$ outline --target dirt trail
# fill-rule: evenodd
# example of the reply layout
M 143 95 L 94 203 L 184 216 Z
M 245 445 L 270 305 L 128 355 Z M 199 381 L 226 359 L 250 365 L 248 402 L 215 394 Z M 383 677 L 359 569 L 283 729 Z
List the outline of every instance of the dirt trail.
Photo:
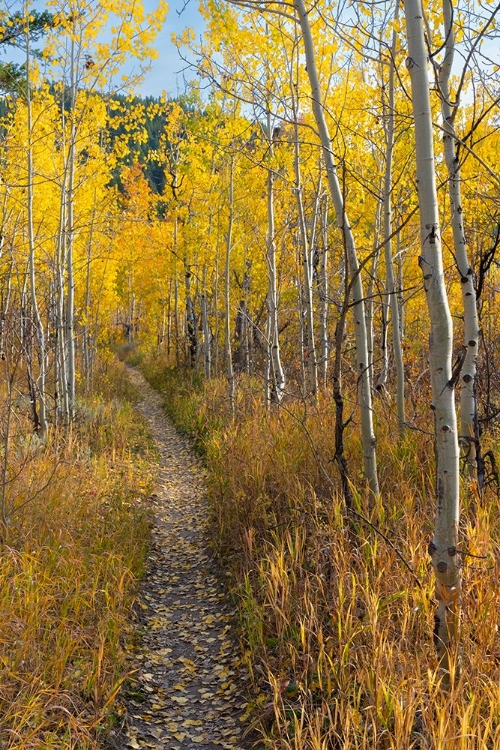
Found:
M 244 726 L 241 718 L 246 709 L 244 676 L 238 656 L 238 649 L 234 634 L 234 615 L 220 573 L 209 548 L 207 529 L 207 508 L 203 468 L 187 441 L 179 435 L 162 409 L 162 400 L 137 371 L 131 370 L 130 377 L 143 396 L 138 408 L 146 419 L 160 453 L 160 469 L 156 490 L 153 496 L 154 524 L 147 574 L 142 585 L 139 605 L 143 611 L 141 647 L 137 657 L 137 683 L 125 699 L 128 730 L 115 740 L 116 747 L 149 748 L 164 750 L 243 748 L 247 746 L 242 737 Z

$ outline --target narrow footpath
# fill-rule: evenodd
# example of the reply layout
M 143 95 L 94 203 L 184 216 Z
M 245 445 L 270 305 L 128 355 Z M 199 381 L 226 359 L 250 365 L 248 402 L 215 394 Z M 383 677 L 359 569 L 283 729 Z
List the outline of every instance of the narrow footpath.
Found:
M 142 611 L 141 641 L 136 659 L 135 683 L 125 696 L 127 729 L 113 740 L 116 747 L 182 750 L 197 748 L 212 750 L 243 748 L 249 746 L 243 741 L 245 704 L 245 679 L 240 663 L 234 625 L 234 609 L 229 602 L 221 574 L 210 550 L 207 526 L 207 506 L 203 467 L 187 441 L 179 434 L 163 411 L 161 396 L 149 386 L 141 374 L 132 369 L 129 376 L 143 396 L 138 408 L 147 421 L 160 455 L 160 470 L 153 500 L 154 522 L 147 572 L 141 588 L 139 606 Z

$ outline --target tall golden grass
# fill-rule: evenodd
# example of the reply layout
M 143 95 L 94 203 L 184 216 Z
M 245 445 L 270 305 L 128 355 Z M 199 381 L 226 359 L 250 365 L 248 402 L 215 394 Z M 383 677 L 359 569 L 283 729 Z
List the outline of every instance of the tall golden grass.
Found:
M 259 746 L 283 750 L 372 749 L 482 750 L 500 748 L 500 659 L 499 518 L 497 488 L 491 486 L 480 499 L 464 481 L 464 507 L 461 533 L 464 582 L 461 671 L 450 691 L 443 690 L 433 647 L 433 577 L 427 552 L 434 516 L 432 437 L 414 430 L 400 443 L 390 410 L 380 408 L 377 428 L 382 494 L 380 502 L 371 507 L 363 490 L 359 436 L 355 421 L 348 429 L 346 447 L 353 484 L 355 514 L 346 515 L 333 456 L 334 410 L 330 397 L 324 393 L 317 406 L 291 400 L 277 411 L 265 411 L 258 384 L 240 381 L 235 420 L 228 409 L 225 381 L 201 382 L 152 362 L 145 367 L 148 376 L 165 394 L 168 408 L 180 427 L 194 435 L 204 454 L 208 469 L 214 532 L 221 555 L 231 563 L 242 628 L 246 662 L 255 682 L 253 722 L 261 728 L 262 740 Z
M 9 525 L 0 548 L 0 743 L 2 750 L 26 750 L 30 748 L 87 749 L 99 747 L 102 733 L 113 718 L 114 700 L 126 675 L 125 655 L 130 629 L 130 613 L 138 577 L 142 572 L 148 533 L 148 519 L 140 499 L 148 489 L 153 463 L 146 431 L 132 410 L 131 393 L 121 366 L 108 366 L 99 375 L 95 393 L 79 403 L 75 426 L 69 433 L 53 429 L 44 444 L 28 439 L 29 425 L 21 413 L 15 421 L 7 475 L 6 498 Z

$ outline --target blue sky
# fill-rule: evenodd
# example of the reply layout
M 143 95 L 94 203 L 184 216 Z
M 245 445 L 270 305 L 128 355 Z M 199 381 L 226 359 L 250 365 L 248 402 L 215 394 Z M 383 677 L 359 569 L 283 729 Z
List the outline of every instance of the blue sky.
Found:
M 171 33 L 178 33 L 188 27 L 192 27 L 197 37 L 203 33 L 204 21 L 198 10 L 198 0 L 170 0 L 167 18 L 162 31 L 158 37 L 155 45 L 160 55 L 152 64 L 151 70 L 146 76 L 140 89 L 141 94 L 159 96 L 163 90 L 173 97 L 184 90 L 184 79 L 188 80 L 194 77 L 190 70 L 183 71 L 185 64 L 179 57 L 176 47 L 171 42 Z M 156 0 L 144 0 L 144 4 L 147 11 L 153 10 L 156 6 Z
M 155 45 L 159 53 L 158 58 L 151 63 L 151 70 L 144 76 L 144 82 L 135 90 L 140 94 L 145 95 L 160 96 L 163 91 L 174 97 L 185 90 L 185 81 L 194 78 L 193 72 L 186 69 L 186 63 L 180 59 L 178 52 L 171 40 L 172 33 L 179 33 L 189 26 L 199 38 L 202 34 L 204 29 L 204 21 L 198 9 L 198 0 L 169 0 L 169 11 L 163 28 L 156 41 Z M 0 50 L 1 61 L 11 60 L 19 63 L 24 62 L 24 53 L 10 47 Z M 144 5 L 147 12 L 154 10 L 157 6 L 157 0 L 144 0 Z M 38 10 L 44 10 L 47 6 L 46 0 L 34 0 L 33 6 Z M 7 7 L 11 10 L 18 10 L 21 5 L 20 0 L 13 0 Z M 5 0 L 0 0 L 0 5 L 5 5 Z

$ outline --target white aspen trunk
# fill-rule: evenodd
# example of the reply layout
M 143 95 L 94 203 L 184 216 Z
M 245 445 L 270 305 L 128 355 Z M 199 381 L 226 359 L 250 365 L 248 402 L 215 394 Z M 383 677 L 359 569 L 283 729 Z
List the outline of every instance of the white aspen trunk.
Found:
M 204 371 L 206 379 L 210 379 L 211 375 L 211 340 L 208 316 L 207 294 L 206 287 L 206 281 L 207 271 L 206 266 L 204 266 L 203 273 L 203 291 L 201 297 L 201 312 L 203 336 L 204 364 Z
M 186 259 L 185 262 L 185 278 L 186 300 L 186 317 L 189 359 L 190 366 L 194 368 L 197 364 L 198 354 L 198 343 L 196 319 L 194 304 L 191 294 L 191 271 Z
M 312 396 L 316 398 L 318 384 L 316 351 L 314 339 L 314 320 L 312 286 L 311 250 L 308 239 L 303 200 L 303 195 L 300 166 L 300 150 L 298 122 L 294 111 L 294 157 L 295 191 L 297 203 L 300 241 L 302 252 L 302 261 L 304 284 L 303 292 L 299 297 L 304 306 L 305 320 L 304 332 L 305 346 L 301 351 L 306 351 L 308 379 L 308 390 Z M 315 234 L 315 228 L 313 228 L 312 238 Z
M 174 317 L 175 339 L 175 354 L 176 366 L 179 366 L 180 362 L 180 357 L 179 344 L 180 340 L 179 329 L 179 296 L 178 279 L 176 274 L 174 281 Z
M 65 423 L 69 422 L 69 406 L 67 380 L 67 365 L 64 316 L 65 296 L 65 270 L 66 262 L 65 239 L 66 205 L 66 170 L 64 170 L 63 181 L 61 188 L 61 202 L 59 216 L 59 228 L 55 262 L 56 266 L 56 327 L 55 377 L 56 389 L 56 419 L 61 414 Z M 64 115 L 63 117 L 63 135 L 64 133 Z
M 419 264 L 422 271 L 430 322 L 430 337 L 429 358 L 435 428 L 436 480 L 436 512 L 434 536 L 429 548 L 437 581 L 435 594 L 438 604 L 435 620 L 434 636 L 440 662 L 447 680 L 453 663 L 453 657 L 458 648 L 461 581 L 461 566 L 458 552 L 459 498 L 459 452 L 455 405 L 455 378 L 452 372 L 452 354 L 453 330 L 444 277 L 434 159 L 432 117 L 427 66 L 428 62 L 424 35 L 423 12 L 420 0 L 404 0 L 408 46 L 407 68 L 410 72 L 416 148 L 418 195 L 420 211 L 421 249 Z
M 271 165 L 267 171 L 267 212 L 268 226 L 267 249 L 268 285 L 267 303 L 269 324 L 269 353 L 270 363 L 269 372 L 270 380 L 269 393 L 272 402 L 279 404 L 283 398 L 285 387 L 285 377 L 281 362 L 279 336 L 277 282 L 276 259 L 275 226 L 274 205 L 274 173 Z M 271 117 L 268 109 L 267 120 L 267 132 L 269 148 L 269 157 L 272 158 L 273 153 L 271 127 Z
M 320 372 L 322 385 L 326 390 L 327 384 L 329 348 L 328 325 L 328 295 L 329 291 L 328 282 L 328 197 L 325 196 L 323 213 L 322 218 L 322 244 L 320 260 L 319 288 L 320 306 L 319 318 L 320 362 Z
M 398 303 L 399 325 L 399 334 L 401 342 L 404 340 L 405 326 L 404 311 L 404 297 L 403 293 L 404 285 L 403 260 L 403 252 L 401 240 L 401 231 L 398 224 L 396 236 L 396 248 L 398 267 L 398 291 L 397 295 Z
M 268 313 L 266 317 L 265 339 L 266 347 L 266 353 L 264 374 L 265 394 L 265 400 L 266 408 L 269 408 L 272 399 L 271 378 L 271 372 L 272 368 L 271 359 L 272 355 L 271 350 L 271 338 L 272 324 L 271 317 L 268 309 Z
M 168 299 L 167 314 L 167 324 L 166 335 L 167 339 L 166 346 L 167 359 L 170 363 L 171 348 L 172 328 L 172 279 L 169 279 L 168 292 L 167 301 Z
M 129 300 L 128 323 L 128 343 L 132 343 L 135 339 L 135 327 L 136 305 L 136 299 L 134 289 L 133 274 L 134 273 L 130 272 L 129 277 Z
M 304 307 L 305 307 L 303 299 L 304 296 L 301 279 L 296 279 L 297 295 L 297 312 L 299 323 L 299 345 L 300 367 L 300 385 L 302 398 L 305 398 L 308 392 L 305 362 L 306 340 L 304 320 Z
M 90 328 L 91 290 L 91 271 L 92 251 L 96 210 L 94 206 L 87 249 L 86 270 L 85 290 L 83 318 L 84 323 L 83 328 L 82 344 L 85 379 L 87 392 L 89 390 L 91 382 L 90 375 L 91 377 L 92 343 Z
M 365 475 L 372 495 L 378 495 L 379 491 L 372 409 L 372 401 L 369 376 L 368 344 L 366 326 L 364 297 L 357 254 L 353 235 L 348 219 L 333 157 L 331 141 L 325 116 L 316 65 L 313 42 L 307 13 L 303 0 L 294 0 L 294 5 L 302 31 L 308 75 L 311 89 L 312 108 L 320 137 L 330 193 L 336 213 L 338 225 L 342 233 L 346 250 L 352 287 L 353 312 L 355 321 L 355 332 L 359 398 L 360 402 L 362 442 Z
M 74 419 L 75 399 L 75 348 L 74 325 L 74 311 L 75 287 L 73 253 L 74 235 L 74 191 L 76 147 L 76 123 L 75 119 L 76 97 L 75 42 L 72 34 L 71 46 L 70 73 L 70 97 L 71 101 L 70 110 L 71 121 L 70 128 L 70 138 L 68 159 L 67 211 L 66 261 L 67 265 L 67 291 L 65 317 L 65 332 L 67 356 L 67 379 L 68 413 L 70 422 Z
M 393 30 L 389 68 L 388 97 L 387 103 L 384 102 L 384 125 L 386 140 L 386 158 L 384 180 L 384 250 L 385 254 L 387 303 L 390 307 L 392 332 L 392 340 L 395 366 L 396 370 L 396 386 L 398 427 L 400 438 L 404 435 L 406 426 L 404 384 L 404 366 L 399 317 L 399 309 L 393 264 L 392 242 L 391 238 L 393 221 L 392 214 L 392 171 L 394 146 L 395 78 L 395 61 L 397 45 L 397 33 Z M 399 18 L 399 6 L 396 4 L 395 21 Z
M 231 315 L 230 292 L 230 259 L 232 247 L 232 240 L 234 216 L 234 157 L 232 156 L 230 162 L 229 170 L 228 201 L 229 214 L 226 241 L 225 276 L 225 338 L 226 360 L 226 372 L 228 384 L 228 393 L 231 412 L 234 417 L 235 410 L 235 384 L 231 342 Z
M 450 78 L 452 70 L 455 44 L 453 25 L 453 7 L 450 0 L 443 0 L 444 31 L 445 39 L 445 57 L 440 67 L 438 80 L 444 133 L 443 139 L 445 159 L 448 171 L 448 182 L 454 250 L 455 259 L 460 276 L 464 321 L 464 336 L 465 358 L 460 376 L 461 382 L 460 440 L 468 472 L 472 477 L 477 477 L 477 460 L 478 446 L 476 380 L 479 334 L 479 324 L 474 284 L 473 271 L 469 263 L 465 233 L 460 183 L 461 179 L 456 137 L 454 123 L 458 109 L 458 101 L 455 107 L 451 106 Z
M 31 305 L 35 328 L 38 347 L 38 375 L 36 379 L 36 395 L 38 402 L 38 410 L 34 407 L 38 420 L 37 428 L 42 439 L 46 437 L 48 426 L 47 421 L 45 395 L 46 387 L 46 369 L 45 334 L 38 304 L 36 287 L 35 250 L 35 239 L 33 209 L 34 199 L 33 134 L 33 123 L 31 93 L 30 67 L 31 63 L 29 31 L 29 27 L 26 34 L 26 92 L 28 139 L 27 164 L 27 208 L 28 230 L 29 254 L 28 265 Z M 29 368 L 33 363 L 28 363 Z
M 219 251 L 220 229 L 220 217 L 219 219 L 217 233 L 214 278 L 214 298 L 213 302 L 214 314 L 214 361 L 215 377 L 218 377 L 219 371 Z
M 382 203 L 377 199 L 377 203 L 373 233 L 372 252 L 372 260 L 367 288 L 365 310 L 368 354 L 369 370 L 369 380 L 371 392 L 373 393 L 374 387 L 374 359 L 375 341 L 373 321 L 374 317 L 373 313 L 375 296 L 375 282 L 377 278 L 380 255 L 379 240 L 382 215 Z M 387 353 L 385 327 L 385 319 L 384 300 L 382 300 L 382 315 L 381 344 L 381 371 L 382 377 L 387 368 L 387 364 L 385 360 Z

